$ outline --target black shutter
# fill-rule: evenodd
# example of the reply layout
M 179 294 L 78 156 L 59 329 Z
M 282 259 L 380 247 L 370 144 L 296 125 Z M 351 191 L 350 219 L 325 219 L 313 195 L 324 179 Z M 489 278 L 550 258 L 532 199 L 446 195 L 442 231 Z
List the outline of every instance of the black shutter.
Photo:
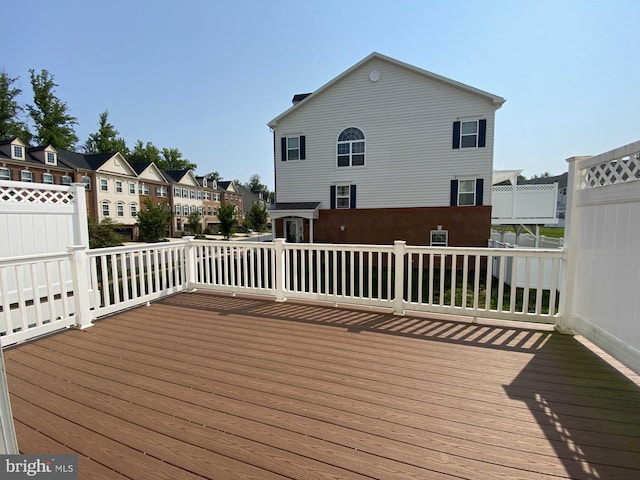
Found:
M 334 185 L 333 184 L 330 188 L 330 207 L 331 209 L 335 209 L 336 207 L 336 186 Z
M 351 209 L 355 209 L 356 207 L 356 185 L 351 185 L 350 188 L 350 207 Z
M 301 136 L 300 135 L 299 140 L 300 160 L 304 160 L 306 156 L 306 147 L 305 136 Z
M 281 161 L 286 161 L 287 159 L 287 141 L 286 137 L 281 137 Z
M 478 143 L 478 147 L 485 147 L 486 141 L 486 119 L 483 119 L 479 120 L 479 130 Z
M 458 181 L 456 180 L 451 180 L 450 199 L 450 206 L 457 206 L 458 204 Z
M 483 204 L 483 180 L 482 178 L 478 178 L 477 180 L 476 178 L 476 206 L 482 206 Z
M 455 149 L 459 149 L 460 147 L 460 134 L 461 122 L 457 121 L 453 123 L 453 135 L 452 148 Z

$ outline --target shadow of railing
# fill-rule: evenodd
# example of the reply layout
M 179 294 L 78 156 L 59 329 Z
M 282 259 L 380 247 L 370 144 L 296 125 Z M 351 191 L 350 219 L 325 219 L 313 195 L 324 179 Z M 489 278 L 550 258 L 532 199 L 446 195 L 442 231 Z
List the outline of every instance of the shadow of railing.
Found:
M 525 403 L 564 466 L 570 478 L 590 480 L 601 479 L 640 479 L 640 387 L 587 347 L 572 337 L 553 335 L 533 357 L 511 384 L 504 386 L 509 397 Z M 532 382 L 533 373 L 546 372 L 547 381 Z
M 640 477 L 640 387 L 584 345 L 572 337 L 548 331 L 512 326 L 475 324 L 463 321 L 438 320 L 417 316 L 398 317 L 385 312 L 318 304 L 290 302 L 279 303 L 266 299 L 195 292 L 162 299 L 157 303 L 212 312 L 219 316 L 238 315 L 264 319 L 331 326 L 355 333 L 366 332 L 492 349 L 515 351 L 530 355 L 531 359 L 510 384 L 503 387 L 510 399 L 524 402 L 571 478 L 588 480 L 605 479 L 636 479 Z

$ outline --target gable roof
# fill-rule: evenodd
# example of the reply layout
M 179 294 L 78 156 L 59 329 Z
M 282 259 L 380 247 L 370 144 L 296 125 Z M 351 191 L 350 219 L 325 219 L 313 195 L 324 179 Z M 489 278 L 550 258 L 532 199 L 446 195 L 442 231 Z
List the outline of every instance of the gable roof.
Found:
M 218 184 L 219 189 L 224 190 L 233 191 L 233 192 L 237 192 L 237 190 L 236 185 L 234 181 L 219 181 Z M 230 189 L 231 186 L 231 190 Z
M 167 171 L 162 169 L 162 173 L 167 180 L 171 183 L 189 184 L 193 186 L 200 186 L 193 173 L 190 169 L 185 169 L 181 170 L 171 170 Z M 189 178 L 185 181 L 185 177 Z
M 156 173 L 160 180 L 169 183 L 162 171 L 158 168 L 156 164 L 152 162 L 148 163 L 141 163 L 129 164 L 138 176 L 138 177 L 143 178 L 146 180 L 150 180 L 149 176 L 152 170 Z
M 75 169 L 92 170 L 96 170 L 106 163 L 110 159 L 117 153 L 107 153 L 86 155 L 79 153 L 61 149 L 57 149 L 58 157 L 58 161 L 60 161 L 64 164 Z
M 309 99 L 328 89 L 355 70 L 373 59 L 378 59 L 414 72 L 436 81 L 461 89 L 470 93 L 484 97 L 492 102 L 499 109 L 506 100 L 504 98 L 448 78 L 428 71 L 400 61 L 373 51 L 371 54 L 319 88 L 311 94 L 299 94 L 294 96 L 294 101 L 298 100 L 294 105 L 268 123 L 268 127 L 275 127 L 280 120 L 291 113 L 291 112 L 305 104 Z

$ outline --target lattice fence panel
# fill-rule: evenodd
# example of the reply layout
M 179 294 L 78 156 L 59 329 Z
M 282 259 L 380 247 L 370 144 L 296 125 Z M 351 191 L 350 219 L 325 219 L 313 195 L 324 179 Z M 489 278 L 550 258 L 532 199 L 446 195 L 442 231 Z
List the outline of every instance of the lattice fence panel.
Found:
M 640 180 L 640 152 L 624 157 L 583 169 L 580 172 L 580 189 L 586 189 L 594 188 Z
M 63 191 L 48 189 L 41 189 L 37 187 L 28 188 L 12 186 L 0 185 L 0 200 L 5 202 L 14 203 L 24 202 L 28 203 L 49 204 L 59 204 L 68 205 L 74 203 L 74 196 L 72 191 Z

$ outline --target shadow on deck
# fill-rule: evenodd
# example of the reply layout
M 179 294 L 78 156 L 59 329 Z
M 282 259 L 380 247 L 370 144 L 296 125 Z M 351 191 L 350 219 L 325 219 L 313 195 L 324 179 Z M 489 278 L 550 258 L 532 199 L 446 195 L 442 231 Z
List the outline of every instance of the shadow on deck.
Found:
M 5 356 L 19 445 L 24 453 L 79 453 L 81 478 L 163 478 L 180 479 L 273 478 L 488 479 L 640 479 L 640 391 L 636 377 L 628 378 L 575 338 L 548 331 L 430 319 L 416 316 L 398 317 L 377 311 L 203 293 L 181 294 L 102 320 L 86 331 L 69 331 L 7 350 Z

